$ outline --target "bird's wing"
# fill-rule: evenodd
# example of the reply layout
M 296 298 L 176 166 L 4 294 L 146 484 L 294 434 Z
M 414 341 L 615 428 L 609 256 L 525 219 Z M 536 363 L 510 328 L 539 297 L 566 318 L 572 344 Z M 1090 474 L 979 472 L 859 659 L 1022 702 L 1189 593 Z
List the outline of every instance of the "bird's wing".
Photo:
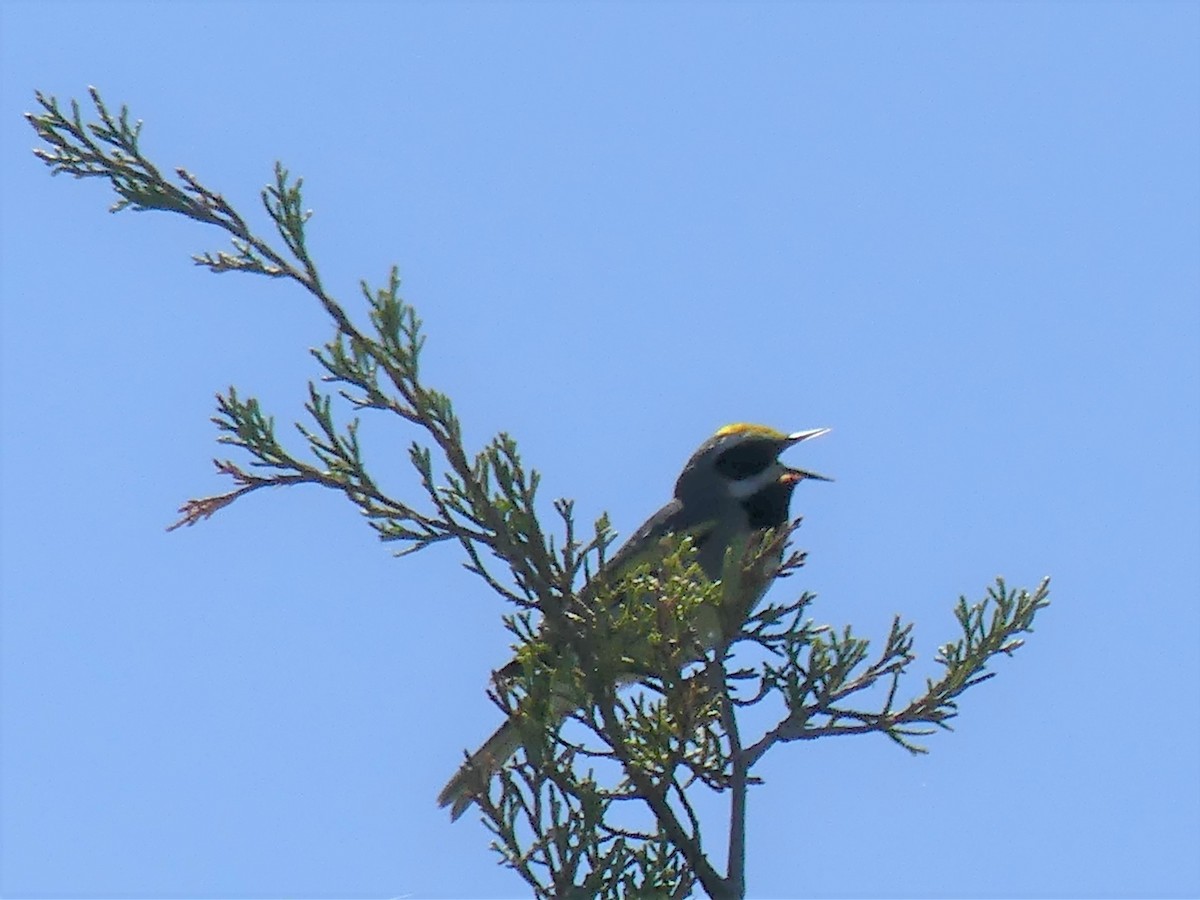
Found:
M 596 582 L 615 584 L 621 577 L 640 565 L 653 562 L 663 557 L 670 548 L 663 545 L 660 538 L 685 532 L 692 536 L 694 545 L 698 550 L 716 529 L 717 519 L 705 519 L 689 522 L 680 500 L 674 499 L 661 508 L 630 536 L 612 557 L 605 561 L 604 566 L 583 589 L 581 596 L 586 597 L 588 593 L 588 586 Z M 494 677 L 501 679 L 513 678 L 522 671 L 522 663 L 519 658 L 515 658 L 494 673 Z M 618 594 L 615 601 L 620 604 L 622 597 Z
M 614 585 L 622 577 L 640 565 L 654 562 L 662 558 L 669 547 L 664 547 L 661 539 L 669 535 L 691 535 L 695 549 L 699 549 L 714 532 L 719 521 L 715 518 L 689 516 L 678 499 L 673 499 L 654 514 L 629 538 L 605 564 L 595 578 Z

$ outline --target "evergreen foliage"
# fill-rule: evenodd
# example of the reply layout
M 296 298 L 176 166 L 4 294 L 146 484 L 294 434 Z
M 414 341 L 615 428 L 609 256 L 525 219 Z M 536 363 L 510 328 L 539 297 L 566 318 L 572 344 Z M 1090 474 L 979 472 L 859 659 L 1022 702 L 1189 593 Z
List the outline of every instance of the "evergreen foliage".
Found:
M 107 179 L 119 197 L 110 210 L 166 210 L 227 232 L 231 248 L 197 255 L 193 261 L 213 272 L 243 272 L 291 280 L 312 295 L 333 321 L 333 337 L 312 353 L 322 375 L 307 385 L 306 421 L 296 423 L 300 451 L 287 446 L 258 402 L 231 389 L 217 396 L 218 439 L 250 461 L 213 460 L 233 486 L 227 493 L 186 501 L 173 528 L 193 525 L 262 487 L 313 484 L 339 492 L 359 510 L 381 540 L 397 544 L 399 556 L 447 541 L 459 545 L 467 567 L 513 608 L 506 619 L 524 669 L 520 679 L 495 684 L 491 697 L 504 714 L 520 716 L 524 745 L 492 785 L 479 785 L 478 803 L 496 851 L 539 897 L 685 897 L 700 889 L 713 897 L 743 897 L 746 889 L 745 805 L 755 766 L 768 751 L 788 742 L 880 733 L 911 753 L 927 752 L 918 739 L 949 726 L 963 692 L 989 678 L 992 657 L 1015 652 L 1048 599 L 1048 579 L 1032 591 L 1013 590 L 999 579 L 977 603 L 960 598 L 954 610 L 961 635 L 938 650 L 941 676 L 926 681 L 911 700 L 901 701 L 904 678 L 915 658 L 912 625 L 896 617 L 877 651 L 849 628 L 814 624 L 809 592 L 758 608 L 725 642 L 705 651 L 693 626 L 699 607 L 721 608 L 721 587 L 698 580 L 686 538 L 611 586 L 595 578 L 614 536 L 604 516 L 579 534 L 570 500 L 554 500 L 552 521 L 544 524 L 537 511 L 538 473 L 524 464 L 514 438 L 502 432 L 474 453 L 466 449 L 451 399 L 423 381 L 420 363 L 426 340 L 417 311 L 402 298 L 395 267 L 377 288 L 361 284 L 361 322 L 323 284 L 307 243 L 301 181 L 279 164 L 260 198 L 280 243 L 256 235 L 226 198 L 180 167 L 168 178 L 140 150 L 141 122 L 131 123 L 126 107 L 114 116 L 95 89 L 89 89 L 97 120 L 85 122 L 77 101 L 65 112 L 54 98 L 36 94 L 41 111 L 27 118 L 44 145 L 33 152 L 56 173 Z M 407 449 L 423 490 L 418 498 L 402 499 L 384 490 L 368 471 L 359 438 L 359 414 L 397 416 L 418 436 Z M 695 797 L 703 790 L 728 798 L 727 834 L 710 843 L 703 834 Z M 789 543 L 799 519 L 746 552 L 746 567 Z M 742 713 L 750 706 L 771 714 L 774 725 L 748 735 Z M 547 709 L 566 690 L 579 707 L 564 724 Z M 612 598 L 625 590 L 663 598 L 659 604 L 617 604 Z M 778 577 L 790 577 L 804 564 L 804 554 L 790 552 Z M 709 843 L 727 847 L 724 863 L 714 860 Z M 636 685 L 618 689 L 636 668 Z M 570 652 L 545 653 L 547 642 Z

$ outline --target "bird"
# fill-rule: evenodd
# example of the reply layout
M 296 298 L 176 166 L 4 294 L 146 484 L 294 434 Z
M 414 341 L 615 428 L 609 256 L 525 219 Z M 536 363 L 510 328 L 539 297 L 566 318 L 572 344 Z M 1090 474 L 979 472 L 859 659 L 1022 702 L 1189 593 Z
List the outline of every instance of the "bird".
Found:
M 740 422 L 721 427 L 690 456 L 676 482 L 671 500 L 642 524 L 598 572 L 596 578 L 606 585 L 618 584 L 622 576 L 651 560 L 665 537 L 690 535 L 698 568 L 711 583 L 726 577 L 731 552 L 744 553 L 751 540 L 788 523 L 791 496 L 802 479 L 832 481 L 828 477 L 782 464 L 778 458 L 783 451 L 799 443 L 828 433 L 828 427 L 785 433 L 766 426 Z M 449 807 L 452 821 L 457 820 L 523 743 L 515 712 L 463 764 L 438 795 L 438 806 Z M 734 635 L 765 593 L 782 561 L 782 543 L 771 559 L 750 574 L 740 576 L 736 590 L 722 592 L 721 622 L 697 623 L 697 632 L 706 650 Z M 519 677 L 525 664 L 517 657 L 493 675 L 500 683 Z M 562 718 L 579 704 L 572 700 L 559 700 L 552 714 Z

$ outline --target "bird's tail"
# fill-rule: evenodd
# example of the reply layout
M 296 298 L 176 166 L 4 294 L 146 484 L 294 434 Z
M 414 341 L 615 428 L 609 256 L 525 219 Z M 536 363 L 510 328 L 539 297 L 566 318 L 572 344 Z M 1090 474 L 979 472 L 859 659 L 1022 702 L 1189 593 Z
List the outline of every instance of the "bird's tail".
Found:
M 450 807 L 451 820 L 457 820 L 475 800 L 475 796 L 485 790 L 492 779 L 520 746 L 522 742 L 519 725 L 512 718 L 502 724 L 484 743 L 476 752 L 469 757 L 441 791 L 438 797 L 439 807 Z

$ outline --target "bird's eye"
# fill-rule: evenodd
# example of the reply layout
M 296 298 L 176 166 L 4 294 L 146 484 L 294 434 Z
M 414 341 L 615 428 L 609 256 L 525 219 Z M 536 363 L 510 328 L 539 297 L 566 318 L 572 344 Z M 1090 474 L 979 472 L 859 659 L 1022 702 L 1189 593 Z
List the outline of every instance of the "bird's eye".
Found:
M 718 456 L 715 467 L 719 474 L 732 480 L 743 480 L 760 474 L 773 463 L 778 454 L 778 447 L 771 442 L 747 441 L 730 448 Z

